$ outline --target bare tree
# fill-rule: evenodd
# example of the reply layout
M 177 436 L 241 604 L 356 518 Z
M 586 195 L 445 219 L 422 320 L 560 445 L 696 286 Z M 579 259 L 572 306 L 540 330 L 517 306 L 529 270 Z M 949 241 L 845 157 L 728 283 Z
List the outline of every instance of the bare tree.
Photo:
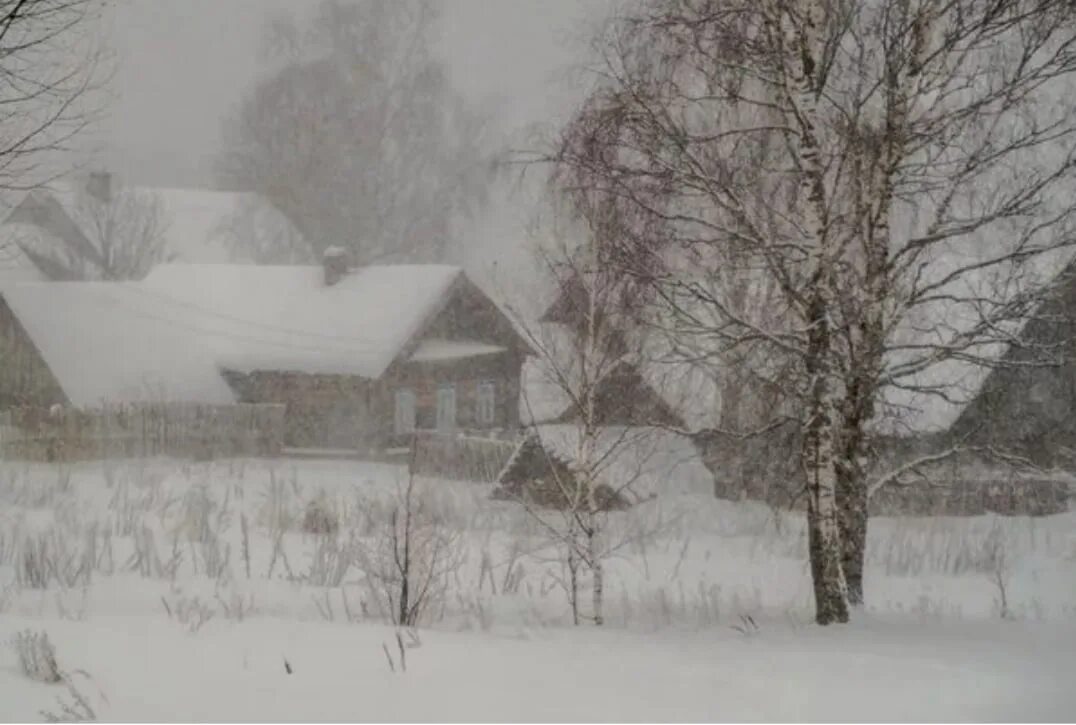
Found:
M 371 594 L 377 604 L 398 627 L 414 627 L 426 622 L 437 605 L 443 604 L 450 577 L 462 564 L 463 553 L 458 536 L 448 530 L 429 490 L 417 481 L 412 471 L 392 502 L 385 518 L 375 521 L 371 540 L 358 543 L 357 559 L 366 576 Z
M 97 107 L 91 96 L 100 78 L 102 54 L 91 32 L 92 20 L 102 9 L 101 0 L 0 0 L 0 78 L 4 82 L 0 97 L 4 109 L 0 114 L 0 190 L 24 192 L 41 186 L 63 170 L 57 163 L 57 155 L 69 150 L 72 140 L 94 120 Z
M 535 426 L 520 452 L 531 460 L 510 462 L 508 472 L 519 462 L 520 480 L 502 481 L 509 494 L 523 503 L 559 551 L 567 572 L 565 587 L 575 625 L 584 617 L 578 600 L 582 575 L 589 574 L 591 589 L 590 621 L 599 626 L 604 623 L 605 561 L 625 543 L 611 535 L 608 524 L 610 512 L 628 507 L 644 498 L 637 488 L 656 451 L 655 431 L 638 418 L 633 425 L 611 424 L 610 410 L 630 407 L 633 401 L 618 401 L 614 398 L 635 392 L 617 389 L 626 368 L 636 369 L 646 364 L 646 329 L 640 318 L 642 287 L 608 259 L 614 248 L 607 240 L 616 235 L 620 223 L 615 208 L 584 193 L 554 204 L 554 220 L 537 252 L 544 276 L 558 292 L 556 323 L 535 324 L 514 309 L 514 317 L 538 355 L 539 386 L 566 405 L 557 427 Z M 525 389 L 524 406 L 533 405 Z
M 1074 150 L 1076 120 L 1071 83 L 1076 35 L 1069 3 L 1060 1 L 886 0 L 870 3 L 815 0 L 661 0 L 616 20 L 597 41 L 602 82 L 565 130 L 557 155 L 557 181 L 571 188 L 599 189 L 641 221 L 620 238 L 620 263 L 658 290 L 668 308 L 706 345 L 729 350 L 758 345 L 785 360 L 779 384 L 799 420 L 818 623 L 846 621 L 849 602 L 860 602 L 869 488 L 864 471 L 873 427 L 933 397 L 955 397 L 954 365 L 996 365 L 998 347 L 1021 342 L 1015 331 L 1035 314 L 1059 255 L 1072 242 Z M 705 283 L 730 255 L 777 288 L 779 313 L 766 321 L 739 313 L 727 285 L 715 291 Z
M 454 222 L 484 200 L 490 165 L 482 149 L 484 118 L 468 107 L 452 87 L 446 71 L 431 51 L 438 22 L 438 7 L 425 0 L 377 0 L 361 3 L 322 2 L 309 23 L 282 17 L 267 28 L 267 60 L 274 67 L 246 96 L 225 126 L 225 147 L 218 161 L 219 177 L 228 187 L 261 192 L 291 219 L 318 256 L 327 246 L 343 246 L 357 263 L 416 256 L 431 262 L 451 257 Z M 287 261 L 295 249 L 250 249 L 266 262 Z

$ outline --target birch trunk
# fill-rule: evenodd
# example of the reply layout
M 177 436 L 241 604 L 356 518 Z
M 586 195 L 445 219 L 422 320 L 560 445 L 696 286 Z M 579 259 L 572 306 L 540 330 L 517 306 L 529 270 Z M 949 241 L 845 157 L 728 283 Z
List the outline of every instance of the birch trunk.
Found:
M 864 602 L 863 575 L 867 532 L 869 492 L 862 460 L 865 455 L 865 427 L 874 416 L 878 383 L 884 363 L 886 328 L 885 309 L 893 294 L 889 268 L 890 230 L 895 181 L 906 152 L 911 110 L 915 101 L 918 75 L 929 59 L 940 8 L 938 0 L 928 0 L 910 12 L 907 50 L 901 54 L 896 43 L 887 59 L 884 122 L 880 129 L 864 128 L 850 141 L 856 144 L 855 162 L 858 175 L 866 181 L 858 188 L 857 220 L 865 265 L 864 284 L 859 306 L 862 315 L 852 331 L 857 353 L 853 357 L 850 384 L 845 403 L 837 493 L 843 566 L 851 604 L 860 605 Z
M 797 132 L 798 209 L 802 220 L 803 244 L 808 256 L 808 298 L 803 314 L 808 331 L 805 365 L 809 387 L 801 457 L 806 479 L 808 514 L 809 550 L 816 606 L 816 622 L 821 625 L 848 622 L 847 588 L 841 564 L 841 547 L 837 501 L 837 450 L 835 433 L 839 411 L 839 389 L 834 372 L 834 345 L 832 319 L 836 299 L 837 249 L 833 235 L 829 234 L 824 165 L 818 135 L 818 102 L 826 9 L 820 0 L 803 0 L 794 3 L 772 2 L 769 6 L 771 26 L 779 47 L 780 67 L 786 101 Z
M 830 369 L 829 352 L 831 330 L 826 316 L 823 291 L 828 285 L 824 278 L 831 277 L 829 271 L 823 271 L 813 315 L 807 364 L 807 372 L 811 379 L 808 418 L 804 431 L 802 456 L 806 478 L 808 513 L 809 552 L 816 605 L 816 622 L 821 625 L 848 622 L 849 613 L 847 589 L 842 564 L 842 553 L 837 501 L 837 472 L 834 427 L 837 411 L 835 381 Z
M 592 595 L 593 618 L 595 626 L 602 626 L 604 622 L 603 611 L 604 587 L 604 577 L 602 557 L 598 547 L 597 529 L 592 526 L 588 533 L 588 550 L 591 561 L 592 584 L 593 588 Z

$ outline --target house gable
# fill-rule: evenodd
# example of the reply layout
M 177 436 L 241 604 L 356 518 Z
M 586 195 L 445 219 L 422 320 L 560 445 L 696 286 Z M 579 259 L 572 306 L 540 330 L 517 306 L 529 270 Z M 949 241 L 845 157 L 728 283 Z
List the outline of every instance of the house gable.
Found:
M 595 425 L 606 426 L 614 425 L 647 426 L 683 428 L 683 420 L 673 409 L 671 405 L 647 383 L 634 365 L 622 362 L 601 380 L 594 391 Z M 581 417 L 576 405 L 571 405 L 553 422 L 562 423 L 577 422 Z
M 408 342 L 403 347 L 393 364 L 400 364 L 409 360 L 423 342 L 450 341 L 480 343 L 501 347 L 520 359 L 535 353 L 504 312 L 476 285 L 461 272 Z
M 462 429 L 513 429 L 519 425 L 520 384 L 523 360 L 532 351 L 506 314 L 476 285 L 461 272 L 408 340 L 380 380 L 377 405 L 390 428 L 393 420 L 394 398 L 398 390 L 409 390 L 414 399 L 414 424 L 418 430 L 433 430 L 437 426 L 438 390 L 450 386 L 453 390 L 456 424 Z M 491 394 L 492 411 L 487 408 L 488 419 L 481 414 L 481 396 Z M 386 430 L 385 436 L 402 444 L 403 439 L 391 430 Z
M 1040 463 L 1051 464 L 1059 450 L 1076 448 L 1076 263 L 1071 263 L 1060 274 L 1054 289 L 1042 302 L 1020 332 L 1017 344 L 1011 345 L 983 381 L 976 395 L 959 414 L 944 436 L 947 442 L 1010 448 L 1025 453 Z

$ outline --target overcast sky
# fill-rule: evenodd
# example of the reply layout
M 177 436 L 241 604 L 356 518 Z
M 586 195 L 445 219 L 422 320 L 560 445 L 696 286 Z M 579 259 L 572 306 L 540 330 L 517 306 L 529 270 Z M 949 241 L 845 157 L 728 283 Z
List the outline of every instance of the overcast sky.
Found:
M 209 168 L 218 144 L 221 122 L 258 72 L 258 45 L 264 21 L 276 10 L 285 9 L 301 12 L 314 4 L 300 0 L 117 0 L 106 20 L 106 36 L 115 53 L 116 72 L 111 84 L 113 102 L 96 140 L 102 156 L 122 171 L 152 183 L 197 184 L 210 182 Z M 477 102 L 495 105 L 497 124 L 507 129 L 542 120 L 562 110 L 572 94 L 562 72 L 579 60 L 578 27 L 604 6 L 602 0 L 447 0 L 444 4 L 444 37 L 442 50 L 460 89 Z
M 265 20 L 280 9 L 303 12 L 315 4 L 301 0 L 117 0 L 104 21 L 106 43 L 114 50 L 115 74 L 111 82 L 111 108 L 91 140 L 94 165 L 110 167 L 132 181 L 156 185 L 201 186 L 212 183 L 212 159 L 217 150 L 222 120 L 258 73 L 258 43 Z M 444 37 L 440 48 L 460 90 L 475 101 L 493 109 L 496 127 L 506 133 L 519 132 L 533 123 L 552 122 L 563 115 L 582 94 L 566 77 L 583 57 L 583 29 L 608 9 L 610 0 L 445 0 L 443 13 Z M 468 233 L 476 256 L 495 258 L 502 246 L 517 247 L 527 212 L 526 204 L 499 191 L 493 204 Z

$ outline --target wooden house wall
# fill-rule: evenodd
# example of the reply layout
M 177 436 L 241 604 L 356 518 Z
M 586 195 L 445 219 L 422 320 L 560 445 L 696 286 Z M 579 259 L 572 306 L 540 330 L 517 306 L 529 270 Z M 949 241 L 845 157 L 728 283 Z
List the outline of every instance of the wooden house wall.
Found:
M 401 361 L 393 365 L 376 385 L 373 405 L 380 428 L 378 438 L 387 445 L 404 445 L 408 437 L 395 434 L 395 394 L 397 389 L 408 388 L 415 392 L 415 423 L 418 430 L 433 430 L 436 426 L 437 391 L 444 384 L 454 384 L 456 392 L 456 429 L 472 431 L 514 429 L 519 427 L 519 405 L 522 365 L 527 351 L 515 328 L 496 305 L 476 286 L 464 278 L 451 292 L 447 303 L 428 323 L 419 337 L 405 350 Z M 450 360 L 410 361 L 405 359 L 425 340 L 453 340 L 479 342 L 506 347 L 504 352 Z M 480 423 L 477 415 L 478 385 L 491 382 L 494 386 L 494 418 L 492 423 Z
M 519 351 L 523 343 L 512 324 L 495 304 L 476 286 L 464 277 L 449 294 L 447 303 L 424 328 L 420 339 L 441 339 L 477 341 L 500 345 Z
M 594 424 L 602 426 L 620 425 L 637 426 L 658 426 L 683 427 L 683 421 L 664 399 L 643 378 L 633 365 L 622 364 L 603 379 L 594 391 Z M 553 422 L 565 423 L 582 419 L 576 405 L 572 405 Z
M 410 436 L 395 434 L 395 393 L 400 388 L 412 389 L 416 397 L 415 423 L 418 430 L 433 430 L 436 426 L 437 392 L 442 385 L 454 384 L 456 392 L 456 428 L 461 430 L 512 429 L 519 427 L 518 403 L 524 350 L 517 332 L 496 306 L 475 285 L 465 281 L 452 290 L 448 302 L 426 325 L 421 335 L 404 348 L 400 360 L 392 365 L 379 380 L 371 380 L 355 376 L 312 375 L 271 371 L 243 374 L 229 371 L 224 374 L 242 402 L 276 402 L 286 404 L 285 443 L 290 446 L 376 449 L 408 444 Z M 406 360 L 423 340 L 452 340 L 490 343 L 507 348 L 505 352 L 449 360 L 415 361 Z M 491 424 L 478 421 L 478 386 L 483 383 L 494 384 L 494 419 Z
M 411 389 L 415 395 L 415 423 L 418 430 L 434 430 L 436 425 L 437 391 L 444 384 L 454 384 L 456 393 L 456 427 L 461 430 L 512 429 L 519 427 L 520 378 L 522 362 L 517 353 L 508 352 L 447 361 L 410 362 L 396 366 L 378 383 L 375 407 L 380 425 L 380 438 L 390 445 L 404 445 L 408 436 L 396 436 L 395 431 L 395 392 L 402 388 Z M 494 387 L 494 418 L 492 424 L 478 421 L 478 388 L 481 383 L 492 383 Z
M 224 376 L 242 403 L 281 403 L 285 405 L 284 442 L 286 446 L 342 448 L 356 449 L 372 445 L 376 428 L 371 416 L 371 398 L 374 388 L 370 381 L 356 376 L 332 375 L 312 375 L 294 372 L 260 371 L 245 374 L 226 370 Z

